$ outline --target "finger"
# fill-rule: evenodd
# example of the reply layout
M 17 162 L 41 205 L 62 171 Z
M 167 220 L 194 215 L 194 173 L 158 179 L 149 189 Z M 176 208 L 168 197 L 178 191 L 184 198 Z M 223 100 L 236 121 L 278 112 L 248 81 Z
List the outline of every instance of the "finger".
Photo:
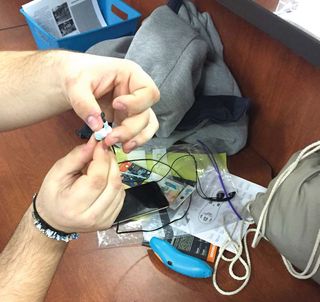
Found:
M 125 196 L 125 192 L 123 191 L 121 191 L 117 197 L 114 204 L 114 207 L 109 209 L 104 214 L 99 225 L 99 229 L 107 229 L 111 227 L 118 216 L 120 212 L 123 207 Z
M 122 208 L 124 199 L 125 193 L 120 190 L 117 195 L 113 198 L 112 202 L 106 211 L 102 213 L 96 213 L 90 210 L 88 210 L 77 217 L 79 226 L 76 231 L 79 232 L 90 232 L 100 230 L 107 229 L 112 226 L 113 222 L 117 217 Z
M 102 214 L 100 218 L 96 216 L 96 214 L 90 211 L 86 212 L 87 213 L 82 214 L 80 219 L 82 224 L 84 226 L 76 231 L 80 232 L 81 231 L 86 232 L 90 232 L 100 230 L 104 230 L 110 228 L 118 216 L 123 206 L 123 204 L 125 193 L 121 191 L 119 191 L 117 195 L 114 199 L 113 202 L 107 210 L 103 213 Z
M 91 149 L 91 153 L 93 151 L 92 155 L 92 159 L 93 157 L 94 150 L 96 146 L 98 143 L 94 136 L 94 134 L 92 134 L 86 144 L 86 149 L 87 147 L 90 151 Z
M 160 98 L 159 93 L 156 87 L 145 87 L 137 90 L 130 94 L 120 96 L 114 99 L 113 104 L 113 109 L 118 110 L 125 111 L 130 116 L 141 112 L 153 106 Z
M 101 110 L 105 113 L 105 117 L 108 122 L 112 122 L 114 119 L 114 110 L 112 106 L 112 99 L 110 94 L 106 94 L 98 100 Z
M 111 207 L 120 191 L 121 193 L 124 189 L 122 182 L 118 165 L 115 158 L 111 158 L 110 163 L 109 173 L 108 174 L 107 185 L 105 189 L 90 207 L 88 210 L 95 215 L 101 217 L 107 211 L 109 211 L 109 207 L 113 208 Z
M 129 117 L 125 118 L 121 123 L 121 124 L 115 127 L 110 134 L 106 137 L 105 142 L 108 145 L 112 145 L 119 142 L 124 143 L 130 140 L 141 132 L 148 124 L 150 117 L 150 111 L 149 109 L 139 114 Z
M 92 160 L 94 151 L 97 143 L 93 136 L 92 136 L 87 143 L 76 147 L 63 158 L 56 162 L 54 172 L 56 177 L 60 178 L 69 175 L 73 175 L 78 173 Z
M 113 108 L 117 110 L 121 110 L 127 112 L 129 116 L 142 112 L 156 103 L 160 98 L 160 93 L 157 87 L 151 78 L 148 74 L 144 72 L 142 68 L 136 64 L 129 64 L 131 70 L 129 76 L 122 80 L 116 85 L 115 90 L 115 95 L 117 95 L 113 102 Z
M 84 77 L 80 79 L 75 83 L 70 83 L 67 90 L 68 92 L 68 96 L 70 103 L 74 110 L 81 119 L 83 119 L 92 130 L 95 131 L 103 127 L 103 122 L 100 116 L 101 110 L 99 105 L 94 96 L 92 91 L 91 86 L 89 79 L 85 79 Z
M 99 142 L 95 148 L 92 161 L 89 164 L 86 175 L 82 175 L 79 179 L 76 180 L 72 187 L 72 191 L 76 192 L 76 194 L 81 197 L 83 204 L 77 204 L 84 209 L 90 207 L 105 189 L 107 185 L 108 181 L 108 176 L 110 165 L 110 157 L 112 154 L 112 152 L 104 149 L 103 147 L 103 143 Z
M 160 96 L 158 89 L 155 87 L 145 87 L 139 89 L 128 95 L 124 95 L 116 97 L 113 102 L 113 107 L 115 110 L 119 110 L 127 112 L 128 116 L 131 116 L 136 114 L 142 112 L 151 107 L 159 100 Z
M 119 214 L 123 206 L 124 199 L 125 195 L 124 191 L 118 191 L 117 195 L 115 196 L 107 209 L 106 208 L 104 212 L 101 212 L 97 215 L 96 213 L 89 211 L 85 213 L 83 217 L 84 221 L 89 220 L 94 220 L 93 230 L 101 230 L 110 228 Z
M 154 112 L 150 109 L 150 119 L 148 125 L 137 135 L 127 142 L 126 142 L 122 144 L 122 148 L 125 153 L 129 153 L 130 152 L 134 149 L 145 144 L 145 143 L 151 139 L 159 128 L 159 123 Z

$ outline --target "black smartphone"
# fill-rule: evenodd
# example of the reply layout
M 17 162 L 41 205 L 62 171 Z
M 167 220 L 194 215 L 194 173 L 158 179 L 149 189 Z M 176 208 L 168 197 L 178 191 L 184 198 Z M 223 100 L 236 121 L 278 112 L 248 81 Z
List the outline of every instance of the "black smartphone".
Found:
M 125 190 L 126 194 L 123 207 L 114 223 L 121 223 L 143 215 L 167 208 L 169 204 L 164 194 L 156 182 L 151 182 L 130 188 Z

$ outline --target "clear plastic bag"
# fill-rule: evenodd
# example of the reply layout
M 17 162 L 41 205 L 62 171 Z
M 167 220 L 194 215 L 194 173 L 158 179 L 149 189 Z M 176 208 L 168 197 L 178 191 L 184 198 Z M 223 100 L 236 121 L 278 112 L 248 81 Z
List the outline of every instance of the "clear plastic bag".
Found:
M 276 6 L 275 12 L 277 15 L 281 15 L 289 13 L 294 11 L 298 8 L 301 1 L 299 0 L 280 0 L 278 3 L 277 8 Z
M 118 234 L 117 235 L 116 229 L 116 225 L 106 230 L 99 231 L 97 232 L 98 244 L 99 248 L 112 248 L 121 246 L 125 246 L 140 245 L 143 241 L 143 233 L 141 232 Z M 128 231 L 133 230 L 137 230 L 141 229 L 142 225 L 141 226 L 141 221 L 131 221 L 121 225 L 124 230 Z
M 141 176 L 144 181 L 157 181 L 166 196 L 170 201 L 170 206 L 167 210 L 141 217 L 137 220 L 119 225 L 120 235 L 116 231 L 116 227 L 103 231 L 98 231 L 98 239 L 99 247 L 109 247 L 143 244 L 143 230 L 149 231 L 160 228 L 160 230 L 144 233 L 147 238 L 154 236 L 163 237 L 174 229 L 175 235 L 205 231 L 221 225 L 235 222 L 238 218 L 226 200 L 226 192 L 236 194 L 236 189 L 226 167 L 226 156 L 222 154 L 211 154 L 211 160 L 202 145 L 188 145 L 184 144 L 172 146 L 167 150 L 161 147 L 150 149 L 146 148 L 137 150 L 126 159 L 124 153 L 119 156 L 121 164 L 134 163 L 139 167 L 126 167 L 122 171 L 127 176 L 126 182 L 137 181 L 141 183 Z M 177 221 L 162 229 L 165 224 L 173 221 Z M 223 203 L 215 200 L 220 198 L 224 199 Z M 223 180 L 224 190 L 220 185 Z M 162 216 L 167 216 L 166 223 Z M 204 199 L 203 197 L 211 198 L 212 200 Z M 190 194 L 192 194 L 192 198 L 190 202 Z

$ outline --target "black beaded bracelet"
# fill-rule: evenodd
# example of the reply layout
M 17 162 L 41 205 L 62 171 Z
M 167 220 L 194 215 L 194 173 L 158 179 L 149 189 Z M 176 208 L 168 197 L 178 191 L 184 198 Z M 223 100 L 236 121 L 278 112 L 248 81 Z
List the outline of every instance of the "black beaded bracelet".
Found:
M 77 233 L 66 233 L 62 231 L 56 229 L 46 222 L 39 214 L 36 208 L 36 203 L 37 193 L 35 193 L 33 197 L 32 204 L 33 202 L 33 211 L 32 215 L 34 220 L 34 224 L 39 231 L 43 233 L 47 237 L 55 240 L 68 242 L 79 238 L 79 234 Z

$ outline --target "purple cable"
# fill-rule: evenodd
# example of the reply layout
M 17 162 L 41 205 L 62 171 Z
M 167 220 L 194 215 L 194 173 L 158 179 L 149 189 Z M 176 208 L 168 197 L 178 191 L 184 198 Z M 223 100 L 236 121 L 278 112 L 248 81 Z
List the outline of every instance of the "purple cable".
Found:
M 212 153 L 206 144 L 199 140 L 197 140 L 202 146 L 202 147 L 207 154 L 214 168 L 218 175 L 219 180 L 225 195 L 228 202 L 231 208 L 240 221 L 242 218 L 238 212 L 233 205 L 228 195 L 221 173 L 217 163 Z

